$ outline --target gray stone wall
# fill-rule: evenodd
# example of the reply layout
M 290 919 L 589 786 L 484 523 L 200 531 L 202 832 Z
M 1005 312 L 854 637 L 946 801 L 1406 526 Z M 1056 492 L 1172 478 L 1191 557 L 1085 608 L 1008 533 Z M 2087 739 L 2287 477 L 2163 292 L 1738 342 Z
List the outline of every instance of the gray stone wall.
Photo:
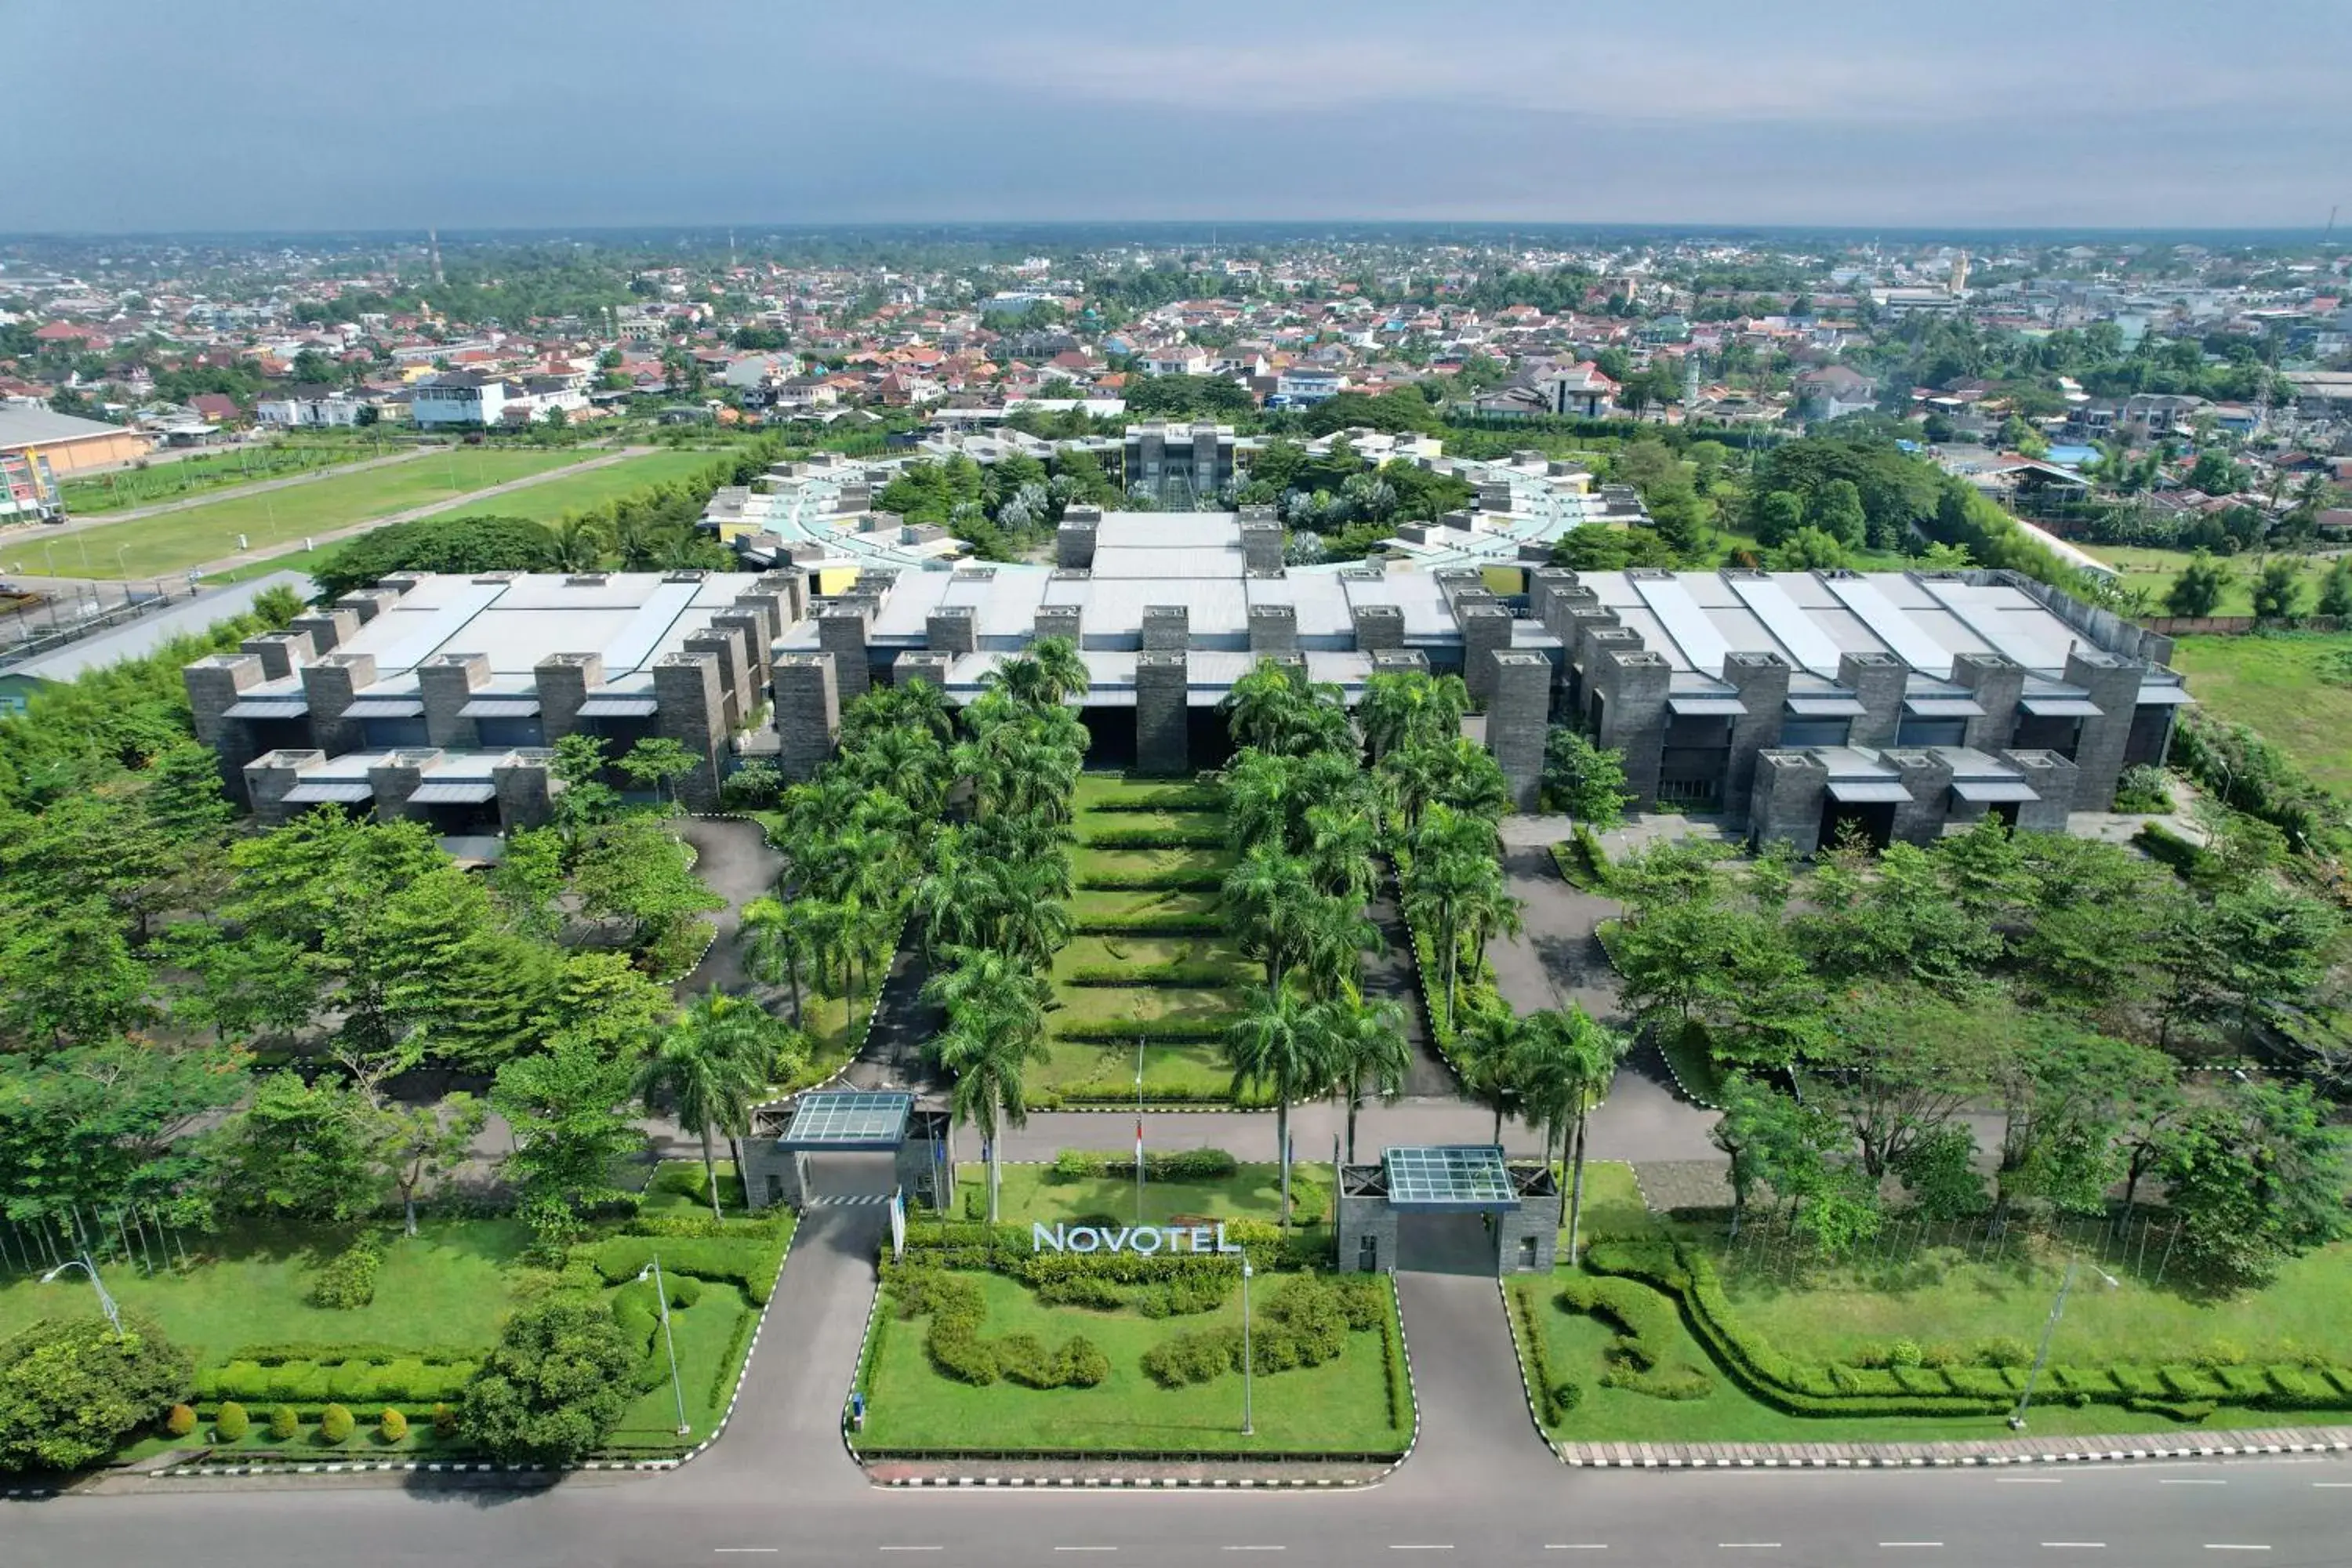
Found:
M 2102 716 L 2084 719 L 2074 759 L 2077 771 L 2073 808 L 2079 811 L 2105 811 L 2111 809 L 2136 710 L 2144 666 L 2099 650 L 2078 647 L 2068 654 L 2064 679 L 2087 690 Z
M 2021 831 L 2061 833 L 2067 831 L 2069 812 L 2073 809 L 2078 776 L 2076 765 L 2060 753 L 2041 750 L 2002 750 L 1996 754 L 2021 769 L 2026 783 L 2037 792 L 2037 801 L 2020 803 L 2016 826 Z
M 362 626 L 371 623 L 380 615 L 396 604 L 401 595 L 378 585 L 374 588 L 356 590 L 334 601 L 333 608 L 352 611 Z
M 909 651 L 900 655 L 892 667 L 893 685 L 905 686 L 917 680 L 927 680 L 944 693 L 954 659 L 950 654 L 926 649 Z
M 356 611 L 341 608 L 313 611 L 290 622 L 287 629 L 309 634 L 313 647 L 321 654 L 331 652 L 356 635 L 362 622 Z
M 493 767 L 491 775 L 502 829 L 509 834 L 544 826 L 551 818 L 551 804 L 555 788 L 550 769 L 553 755 L 551 750 L 532 748 L 518 750 L 506 762 Z
M 226 718 L 226 710 L 237 702 L 243 690 L 260 684 L 266 675 L 259 657 L 245 653 L 206 657 L 183 668 L 183 682 L 190 702 L 196 739 L 216 753 L 225 793 L 238 804 L 249 804 L 245 769 L 255 755 L 247 727 L 243 721 Z
M 1591 671 L 1603 702 L 1601 723 L 1595 740 L 1601 747 L 1619 749 L 1624 755 L 1627 788 L 1641 810 L 1654 806 L 1660 775 L 1671 668 L 1663 657 L 1638 647 L 1601 647 L 1597 667 Z M 1639 639 L 1637 635 L 1620 627 L 1616 634 Z
M 1247 613 L 1249 651 L 1255 656 L 1274 656 L 1298 652 L 1297 616 L 1295 606 L 1286 604 L 1250 605 Z
M 1182 651 L 1190 646 L 1189 607 L 1179 605 L 1145 605 L 1139 629 L 1141 648 L 1145 651 Z
M 371 654 L 328 654 L 300 672 L 309 709 L 309 719 L 313 744 L 332 756 L 362 748 L 364 737 L 359 722 L 342 718 L 359 690 L 376 682 L 376 661 Z
M 746 711 L 756 706 L 767 682 L 772 654 L 773 634 L 768 630 L 768 608 L 756 602 L 748 605 L 739 598 L 737 607 L 714 612 L 709 624 L 713 632 L 728 636 L 737 647 L 737 689 Z
M 1136 675 L 1136 741 L 1138 770 L 1147 774 L 1182 775 L 1191 772 L 1189 751 L 1189 660 L 1185 651 L 1149 648 L 1139 654 Z
M 1066 515 L 1056 529 L 1055 563 L 1057 567 L 1091 569 L 1094 563 L 1097 539 L 1097 521 L 1091 519 L 1074 519 Z
M 1343 1193 L 1338 1199 L 1338 1269 L 1342 1272 L 1386 1272 L 1394 1268 L 1397 1259 L 1398 1228 L 1397 1214 L 1384 1195 L 1349 1195 Z M 1370 1259 L 1364 1256 L 1362 1237 L 1372 1237 L 1375 1250 Z
M 1884 752 L 1884 760 L 1895 768 L 1910 795 L 1909 801 L 1896 805 L 1890 835 L 1894 840 L 1922 845 L 1931 844 L 1942 835 L 1944 826 L 1950 817 L 1952 771 L 1950 764 L 1936 752 L 1906 750 Z
M 537 663 L 532 673 L 541 706 L 541 735 L 551 746 L 560 739 L 578 731 L 578 712 L 591 690 L 604 684 L 600 653 L 566 653 L 549 656 Z
M 743 718 L 757 700 L 752 694 L 747 650 L 738 636 L 714 626 L 682 638 L 680 652 L 707 655 L 713 660 L 719 678 L 722 732 L 730 734 L 741 727 Z
M 428 744 L 437 748 L 472 749 L 478 744 L 475 723 L 460 712 L 477 690 L 488 684 L 491 672 L 488 656 L 478 652 L 436 655 L 418 667 L 417 676 Z
M 1075 605 L 1041 605 L 1033 617 L 1033 641 L 1056 637 L 1067 638 L 1076 646 L 1083 647 L 1083 612 L 1081 606 Z
M 720 752 L 727 735 L 719 661 L 712 654 L 678 652 L 657 658 L 653 670 L 657 708 L 654 732 L 677 742 L 702 764 L 677 778 L 671 786 L 677 800 L 690 812 L 704 813 L 717 809 Z
M 1402 606 L 1390 605 L 1352 605 L 1350 613 L 1356 650 L 1363 654 L 1403 647 L 1404 619 Z
M 266 679 L 276 679 L 290 677 L 298 668 L 311 661 L 317 652 L 309 633 L 290 631 L 260 635 L 244 639 L 239 651 L 260 659 Z
M 1500 650 L 1489 653 L 1491 697 L 1487 710 L 1486 744 L 1505 776 L 1515 811 L 1532 812 L 1538 808 L 1549 726 L 1552 666 L 1543 654 L 1525 650 Z
M 1768 652 L 1730 652 L 1725 661 L 1724 679 L 1737 689 L 1747 712 L 1733 721 L 1726 778 L 1719 796 L 1728 812 L 1738 815 L 1747 809 L 1754 788 L 1757 752 L 1779 743 L 1792 669 L 1777 653 Z
M 265 753 L 242 764 L 237 793 L 249 803 L 257 819 L 265 826 L 281 826 L 300 809 L 286 805 L 284 798 L 305 772 L 323 764 L 327 754 L 321 751 L 286 749 Z
M 1900 723 L 1908 667 L 1890 653 L 1843 653 L 1839 659 L 1839 683 L 1854 692 L 1865 713 L 1853 720 L 1849 732 L 1850 745 L 1876 748 L 1895 745 Z
M 1496 1213 L 1497 1273 L 1529 1272 L 1549 1275 L 1555 1266 L 1560 1218 L 1558 1195 L 1538 1195 L 1522 1198 L 1516 1208 Z M 1526 1242 L 1533 1242 L 1532 1258 L 1527 1255 Z
M 1749 810 L 1749 837 L 1759 847 L 1787 842 L 1800 856 L 1811 856 L 1819 849 L 1821 822 L 1824 808 L 1829 777 L 1827 767 L 1807 752 L 1768 748 L 1758 754 Z
M 750 1207 L 757 1212 L 779 1204 L 796 1210 L 803 1206 L 803 1186 L 799 1157 L 782 1151 L 772 1138 L 748 1135 L 740 1140 L 739 1148 L 744 1170 L 746 1197 Z
M 841 702 L 845 705 L 866 694 L 872 679 L 866 644 L 870 613 L 860 606 L 836 603 L 820 607 L 816 615 L 820 648 L 834 657 L 835 679 Z
M 1250 570 L 1278 570 L 1284 565 L 1282 530 L 1278 524 L 1244 521 L 1238 529 L 1244 557 L 1244 568 Z
M 422 782 L 423 770 L 437 763 L 443 754 L 437 750 L 392 752 L 368 769 L 368 781 L 373 793 L 372 808 L 378 822 L 395 823 L 413 815 L 422 819 L 425 814 L 422 806 L 412 811 L 408 800 Z
M 926 645 L 931 650 L 961 655 L 977 652 L 977 621 L 973 607 L 969 605 L 944 605 L 926 616 Z
M 777 658 L 772 685 L 776 722 L 780 738 L 779 767 L 788 780 L 809 780 L 833 752 L 839 732 L 839 701 L 834 658 L 830 653 L 786 653 Z
M 1490 656 L 1511 648 L 1513 618 L 1508 609 L 1497 603 L 1475 601 L 1465 597 L 1457 601 L 1454 612 L 1463 640 L 1465 678 L 1475 703 L 1483 708 L 1489 705 L 1495 693 L 1496 667 Z
M 1965 721 L 1964 744 L 1972 749 L 1990 752 L 2006 745 L 2013 734 L 2025 673 L 2022 667 L 2003 656 L 1991 653 L 1964 653 L 1955 657 L 1952 677 L 1955 683 L 1969 690 L 1985 712 Z

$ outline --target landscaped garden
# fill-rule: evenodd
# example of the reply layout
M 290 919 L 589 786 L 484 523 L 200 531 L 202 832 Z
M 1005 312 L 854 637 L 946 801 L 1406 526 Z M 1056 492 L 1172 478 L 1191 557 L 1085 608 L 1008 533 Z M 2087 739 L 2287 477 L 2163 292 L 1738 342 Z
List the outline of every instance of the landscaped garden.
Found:
M 1140 1209 L 1132 1152 L 1064 1151 L 1049 1164 L 1009 1163 L 1000 1168 L 1001 1220 L 1020 1226 L 1033 1222 L 1168 1225 L 1183 1221 L 1280 1220 L 1280 1168 L 1273 1163 L 1240 1163 L 1221 1149 L 1147 1152 Z M 1329 1223 L 1332 1168 L 1328 1163 L 1295 1160 L 1291 1165 L 1292 1226 L 1302 1228 Z M 968 1219 L 980 1217 L 985 1168 L 975 1164 L 957 1168 Z
M 1412 1398 L 1391 1289 L 1384 1277 L 1318 1273 L 1329 1248 L 1318 1231 L 1284 1235 L 1262 1220 L 1227 1225 L 1254 1264 L 1245 1353 L 1240 1257 L 1215 1254 L 1087 1255 L 1033 1251 L 1027 1226 L 919 1225 L 910 1229 L 905 1260 L 885 1266 L 884 1299 L 860 1363 L 868 1417 L 856 1442 L 864 1458 L 959 1454 L 1280 1455 L 1370 1458 L 1402 1453 L 1413 1433 Z M 1244 1354 L 1254 1431 L 1243 1431 Z
M 1641 1209 L 1627 1167 L 1593 1165 L 1586 1220 L 1594 1241 L 1583 1268 L 1510 1282 L 1513 1327 L 1546 1434 L 1561 1441 L 1881 1441 L 2004 1436 L 2071 1258 L 2075 1275 L 2029 1409 L 2030 1429 L 2061 1434 L 2338 1423 L 2352 1405 L 2352 1342 L 2340 1306 L 2352 1278 L 2352 1246 L 2330 1246 L 2289 1262 L 2266 1287 L 2217 1294 L 2180 1277 L 2169 1223 L 2079 1222 L 2049 1236 L 2020 1227 L 1994 1236 L 1984 1224 L 1897 1227 L 1878 1245 L 1843 1260 L 1822 1260 L 1775 1219 L 1752 1217 L 1734 1239 L 1722 1215 L 1667 1217 Z

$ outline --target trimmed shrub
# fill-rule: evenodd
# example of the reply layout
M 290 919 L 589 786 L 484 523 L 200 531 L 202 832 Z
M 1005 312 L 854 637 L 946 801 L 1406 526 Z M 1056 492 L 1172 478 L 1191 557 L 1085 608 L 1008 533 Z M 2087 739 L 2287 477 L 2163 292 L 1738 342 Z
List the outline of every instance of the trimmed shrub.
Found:
M 1215 786 L 1173 785 L 1160 788 L 1133 790 L 1089 803 L 1084 809 L 1089 814 L 1129 814 L 1185 812 L 1189 811 L 1223 812 L 1225 803 L 1223 790 Z
M 436 1437 L 446 1440 L 454 1436 L 457 1428 L 457 1418 L 455 1407 L 446 1402 L 435 1405 L 432 1415 L 432 1426 Z
M 1060 977 L 1062 984 L 1083 988 L 1159 988 L 1229 989 L 1248 979 L 1248 972 L 1238 963 L 1172 962 L 1163 963 L 1120 966 L 1095 965 L 1077 966 Z
M 196 1412 L 186 1404 L 173 1404 L 167 1414 L 164 1425 L 167 1434 L 175 1438 L 184 1438 L 194 1431 L 197 1422 Z
M 2216 1409 L 2215 1404 L 2209 1400 L 2189 1401 L 2168 1401 L 2155 1399 L 2135 1398 L 2126 1402 L 2126 1408 L 2137 1412 L 2160 1415 L 2185 1424 L 2200 1423 L 2210 1416 Z
M 396 1408 L 387 1407 L 382 1413 L 377 1427 L 382 1440 L 387 1444 L 397 1444 L 408 1437 L 409 1425 L 404 1414 Z
M 780 1249 L 770 1231 L 732 1239 L 701 1237 L 654 1237 L 638 1234 L 612 1237 L 592 1247 L 589 1257 L 597 1273 L 608 1286 L 630 1283 L 650 1264 L 657 1246 L 666 1279 L 689 1279 L 738 1284 L 757 1306 L 767 1303 L 781 1261 Z
M 1185 1017 L 1144 1017 L 1058 1024 L 1050 1030 L 1055 1038 L 1076 1043 L 1102 1044 L 1129 1044 L 1139 1038 L 1163 1043 L 1182 1044 L 1215 1043 L 1224 1039 L 1232 1020 L 1203 1022 Z M 1236 1005 L 1232 1012 L 1238 1017 L 1242 1009 Z
M 318 1274 L 308 1295 L 311 1305 L 329 1310 L 354 1310 L 370 1305 L 374 1298 L 378 1271 L 387 1245 L 381 1233 L 371 1230 L 363 1232 Z
M 1885 1356 L 1886 1365 L 1896 1368 L 1915 1368 L 1923 1365 L 1924 1352 L 1922 1347 L 1915 1341 L 1906 1338 L 1897 1338 L 1887 1346 Z
M 221 1405 L 215 1419 L 214 1427 L 216 1440 L 223 1443 L 233 1444 L 243 1440 L 250 1431 L 250 1418 L 244 1405 L 233 1401 Z
M 355 1421 L 350 1411 L 341 1404 L 331 1404 L 322 1412 L 319 1427 L 319 1435 L 322 1442 L 331 1445 L 340 1445 L 350 1440 L 355 1430 Z
M 1171 1388 L 1209 1382 L 1237 1366 L 1242 1352 L 1240 1330 L 1221 1328 L 1181 1333 L 1149 1348 L 1141 1358 L 1142 1370 L 1157 1384 Z
M 1200 1181 L 1225 1179 L 1238 1173 L 1238 1161 L 1230 1153 L 1218 1148 L 1146 1152 L 1145 1172 L 1148 1181 Z M 1056 1180 L 1118 1179 L 1131 1176 L 1135 1168 L 1131 1153 L 1111 1151 L 1063 1150 L 1057 1153 L 1049 1169 Z
M 1214 866 L 1193 866 L 1131 869 L 1097 866 L 1077 876 L 1076 886 L 1081 890 L 1117 891 L 1209 890 L 1220 888 L 1228 873 L 1224 868 Z
M 1091 1275 L 1073 1275 L 1043 1282 L 1034 1289 L 1037 1300 L 1048 1304 L 1107 1310 L 1118 1309 L 1128 1303 L 1128 1293 L 1114 1281 Z
M 1998 1368 L 2021 1367 L 2030 1365 L 2033 1358 L 2032 1349 L 2021 1339 L 2009 1336 L 1998 1336 L 1981 1342 L 1976 1351 L 1976 1360 L 1985 1366 Z
M 1089 847 L 1110 850 L 1176 850 L 1223 848 L 1228 837 L 1221 821 L 1199 827 L 1157 826 L 1110 826 L 1095 828 L 1080 836 L 1082 844 Z
M 299 1429 L 299 1418 L 292 1406 L 281 1405 L 273 1409 L 268 1426 L 268 1434 L 272 1439 L 281 1442 L 289 1441 L 298 1436 Z

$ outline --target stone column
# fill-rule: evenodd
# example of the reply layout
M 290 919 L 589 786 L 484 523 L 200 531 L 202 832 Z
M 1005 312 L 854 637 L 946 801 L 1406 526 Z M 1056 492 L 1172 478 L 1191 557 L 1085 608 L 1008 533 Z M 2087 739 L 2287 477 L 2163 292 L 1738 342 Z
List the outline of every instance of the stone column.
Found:
M 865 609 L 836 603 L 819 608 L 816 617 L 821 649 L 834 657 L 835 680 L 843 705 L 865 695 L 872 684 L 866 642 L 870 616 Z
M 183 668 L 183 682 L 191 705 L 196 739 L 215 752 L 226 795 L 239 804 L 249 804 L 245 769 L 255 754 L 248 728 L 243 721 L 226 718 L 226 710 L 239 700 L 242 692 L 261 683 L 265 677 L 263 662 L 254 654 L 209 656 Z
M 1098 533 L 1098 519 L 1076 519 L 1066 514 L 1056 529 L 1055 565 L 1061 568 L 1090 569 L 1094 563 Z
M 1288 604 L 1249 605 L 1247 614 L 1249 649 L 1254 657 L 1289 655 L 1298 652 L 1296 607 Z
M 2038 797 L 2035 801 L 2020 803 L 2016 825 L 2020 831 L 2063 833 L 2068 830 L 2068 817 L 2074 805 L 2078 772 L 2074 763 L 2058 752 L 2041 750 L 2000 750 L 1994 754 L 2018 767 Z
M 1464 657 L 1464 676 L 1475 705 L 1483 709 L 1490 703 L 1493 695 L 1496 667 L 1489 656 L 1511 648 L 1513 618 L 1508 609 L 1497 603 L 1456 601 L 1455 615 L 1463 640 Z
M 702 631 L 687 636 L 681 642 L 680 652 L 709 655 L 714 661 L 719 676 L 724 733 L 730 734 L 741 727 L 743 719 L 757 700 L 754 694 L 760 688 L 752 680 L 748 652 L 737 629 L 714 625 Z
M 334 601 L 333 608 L 353 612 L 362 626 L 368 625 L 398 602 L 400 595 L 384 587 L 354 590 Z
M 506 762 L 493 767 L 491 774 L 502 831 L 509 834 L 544 826 L 551 819 L 553 791 L 550 766 L 553 753 L 547 750 L 535 748 L 517 751 Z
M 1076 605 L 1044 604 L 1034 613 L 1032 643 L 1050 637 L 1066 637 L 1075 647 L 1083 647 L 1082 607 Z
M 478 653 L 455 653 L 433 656 L 416 668 L 420 694 L 424 706 L 427 744 L 438 748 L 472 749 L 479 743 L 474 721 L 462 717 L 461 710 L 476 692 L 488 682 L 491 671 L 488 656 Z
M 413 815 L 424 818 L 422 807 L 412 814 L 408 800 L 422 782 L 423 769 L 440 760 L 441 752 L 436 750 L 392 752 L 368 769 L 368 780 L 373 791 L 373 810 L 378 822 L 394 824 Z
M 1140 646 L 1144 651 L 1183 651 L 1189 647 L 1189 608 L 1185 605 L 1145 605 L 1140 625 Z
M 746 1135 L 739 1144 L 744 1166 L 745 1192 L 748 1205 L 755 1211 L 780 1205 L 798 1210 L 803 1200 L 799 1157 L 780 1149 L 772 1138 Z
M 1779 744 L 1791 669 L 1787 663 L 1773 652 L 1732 652 L 1727 656 L 1723 678 L 1738 689 L 1746 712 L 1733 721 L 1726 779 L 1721 796 L 1728 812 L 1738 813 L 1746 807 L 1753 790 L 1758 752 Z
M 779 768 L 789 780 L 808 780 L 833 753 L 839 729 L 839 705 L 834 655 L 820 653 L 783 653 L 777 659 L 773 679 L 775 717 L 780 738 Z
M 249 801 L 257 820 L 268 826 L 280 826 L 297 814 L 297 808 L 287 806 L 284 797 L 299 782 L 300 774 L 323 763 L 327 755 L 320 751 L 285 749 L 265 753 L 245 763 L 240 770 L 238 795 Z
M 310 662 L 317 653 L 308 633 L 291 631 L 261 635 L 247 638 L 240 644 L 240 652 L 260 658 L 266 679 L 273 680 L 290 677 L 298 668 Z
M 1950 764 L 1932 751 L 1898 750 L 1883 753 L 1884 760 L 1897 770 L 1911 799 L 1896 805 L 1891 834 L 1894 840 L 1921 845 L 1931 844 L 1940 837 L 1947 818 L 1953 774 Z
M 1556 1196 L 1538 1195 L 1523 1198 L 1517 1208 L 1496 1213 L 1497 1271 L 1501 1274 L 1529 1271 L 1549 1276 L 1555 1266 L 1559 1226 Z M 1531 1240 L 1535 1246 L 1532 1258 L 1523 1260 L 1524 1244 Z
M 2077 772 L 2072 809 L 2082 811 L 2107 811 L 2111 808 L 2137 703 L 2145 667 L 2095 648 L 2077 647 L 2068 654 L 2063 679 L 2086 690 L 2101 716 L 2084 719 L 2074 759 Z
M 1760 848 L 1775 843 L 1789 843 L 1799 856 L 1809 857 L 1817 852 L 1829 779 L 1828 767 L 1806 751 L 1769 749 L 1759 752 L 1749 810 L 1749 837 Z
M 1138 772 L 1149 774 L 1181 775 L 1189 773 L 1189 659 L 1184 648 L 1146 649 L 1139 653 L 1136 673 L 1136 723 Z
M 600 653 L 566 653 L 549 656 L 536 663 L 533 673 L 541 707 L 541 734 L 551 747 L 559 740 L 579 731 L 578 712 L 590 692 L 604 684 Z
M 1606 648 L 1594 673 L 1598 695 L 1602 699 L 1601 720 L 1595 740 L 1601 747 L 1619 749 L 1623 754 L 1627 786 L 1638 809 L 1654 807 L 1661 770 L 1671 667 L 1662 656 L 1637 647 Z
M 1853 691 L 1866 712 L 1852 721 L 1848 742 L 1856 747 L 1885 748 L 1896 743 L 1908 671 L 1903 661 L 1890 654 L 1871 652 L 1841 654 L 1838 670 L 1839 683 Z
M 2013 735 L 2025 672 L 2022 667 L 2003 656 L 1991 653 L 1963 653 L 1955 657 L 1952 679 L 1969 690 L 1984 711 L 1983 715 L 1967 720 L 1963 743 L 1972 749 L 1991 752 L 2006 745 Z
M 1284 566 L 1282 530 L 1279 524 L 1250 521 L 1244 521 L 1239 531 L 1246 570 L 1279 570 Z
M 322 611 L 315 610 L 290 622 L 288 630 L 309 634 L 313 647 L 321 654 L 331 652 L 356 635 L 361 623 L 358 614 L 352 610 L 337 608 Z
M 342 718 L 358 690 L 374 683 L 377 678 L 374 657 L 357 653 L 328 655 L 300 671 L 306 696 L 313 743 L 332 757 L 362 748 L 364 737 L 359 722 Z
M 657 708 L 655 733 L 676 741 L 701 764 L 674 781 L 671 786 L 677 799 L 691 813 L 705 813 L 717 809 L 720 755 L 725 737 L 724 701 L 718 658 L 710 654 L 681 652 L 663 656 L 656 661 L 653 672 Z
M 1501 649 L 1487 654 L 1491 668 L 1486 720 L 1486 745 L 1504 774 L 1516 811 L 1531 812 L 1538 808 L 1548 734 L 1552 667 L 1548 658 L 1535 651 Z
M 1337 1212 L 1338 1269 L 1341 1272 L 1387 1272 L 1396 1264 L 1398 1215 L 1384 1194 L 1360 1195 L 1346 1193 L 1344 1177 Z M 1377 1166 L 1361 1168 L 1375 1173 Z
M 941 605 L 926 616 L 925 646 L 931 650 L 957 656 L 977 652 L 977 620 L 973 605 Z
M 955 655 L 929 649 L 902 652 L 893 666 L 893 683 L 902 687 L 918 680 L 928 681 L 945 694 Z
M 713 631 L 730 636 L 740 648 L 737 689 L 747 710 L 756 702 L 751 693 L 765 686 L 772 653 L 773 634 L 769 629 L 770 616 L 766 607 L 757 602 L 746 605 L 739 598 L 738 607 L 714 612 L 709 624 Z
M 1402 607 L 1394 605 L 1362 605 L 1350 606 L 1356 652 L 1372 653 L 1403 647 L 1404 618 Z

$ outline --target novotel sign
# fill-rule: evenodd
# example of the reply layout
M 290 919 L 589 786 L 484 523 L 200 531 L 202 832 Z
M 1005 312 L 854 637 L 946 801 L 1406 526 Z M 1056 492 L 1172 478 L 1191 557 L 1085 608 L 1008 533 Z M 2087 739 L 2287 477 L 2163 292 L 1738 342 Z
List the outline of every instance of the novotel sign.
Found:
M 1098 1252 L 1129 1253 L 1149 1256 L 1163 1252 L 1239 1255 L 1244 1248 L 1227 1240 L 1225 1225 L 1182 1226 L 1105 1226 L 1032 1222 L 1033 1252 L 1090 1254 Z

